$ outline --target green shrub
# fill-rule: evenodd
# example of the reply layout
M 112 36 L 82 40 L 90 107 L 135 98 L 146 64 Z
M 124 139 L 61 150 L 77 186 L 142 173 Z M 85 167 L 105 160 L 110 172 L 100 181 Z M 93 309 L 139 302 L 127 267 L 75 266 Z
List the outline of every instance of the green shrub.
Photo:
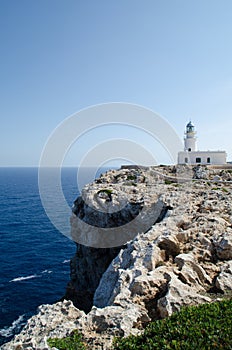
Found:
M 136 176 L 134 175 L 128 175 L 127 178 L 127 180 L 136 180 Z
M 223 192 L 228 193 L 229 191 L 225 188 L 223 186 L 222 190 Z
M 168 180 L 170 179 L 165 179 L 165 184 L 169 185 L 174 183 L 172 182 L 174 181 Z
M 73 331 L 68 337 L 64 338 L 58 338 L 48 339 L 48 343 L 50 347 L 55 347 L 60 350 L 84 350 L 87 348 L 81 340 L 82 340 L 81 334 L 77 331 Z
M 116 338 L 114 341 L 114 350 L 120 350 L 124 349 L 131 350 L 135 350 L 139 349 L 148 350 L 212 350 L 232 350 L 232 300 L 224 300 L 224 301 L 208 304 L 204 304 L 197 306 L 185 307 L 179 312 L 174 314 L 168 318 L 150 323 L 141 336 L 130 336 L 126 338 Z

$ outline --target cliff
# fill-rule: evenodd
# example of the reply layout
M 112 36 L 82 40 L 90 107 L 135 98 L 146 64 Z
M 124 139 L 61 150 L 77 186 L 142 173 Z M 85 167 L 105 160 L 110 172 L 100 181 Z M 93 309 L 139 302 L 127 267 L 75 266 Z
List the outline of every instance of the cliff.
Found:
M 66 298 L 72 299 L 62 301 L 53 305 L 41 305 L 37 314 L 30 319 L 20 334 L 1 348 L 5 349 L 49 349 L 47 342 L 48 337 L 64 337 L 74 329 L 79 329 L 89 347 L 95 349 L 110 349 L 113 337 L 119 335 L 139 334 L 150 320 L 167 317 L 185 305 L 209 302 L 231 295 L 232 281 L 232 195 L 231 169 L 173 167 L 155 167 L 145 168 L 133 167 L 109 171 L 94 182 L 83 189 L 82 196 L 75 201 L 71 221 L 71 235 L 77 243 L 77 252 L 71 262 L 71 280 L 67 288 Z

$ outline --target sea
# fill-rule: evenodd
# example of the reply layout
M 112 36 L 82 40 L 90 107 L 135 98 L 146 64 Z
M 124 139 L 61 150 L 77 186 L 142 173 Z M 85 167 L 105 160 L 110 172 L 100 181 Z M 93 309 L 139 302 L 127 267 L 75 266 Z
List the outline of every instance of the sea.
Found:
M 49 304 L 57 302 L 64 295 L 70 272 L 70 259 L 75 253 L 76 247 L 75 243 L 55 228 L 47 216 L 41 202 L 38 185 L 38 168 L 0 168 L 0 284 L 0 345 L 8 341 L 19 332 L 29 317 L 36 313 L 37 307 L 42 304 Z M 61 178 L 64 196 L 70 207 L 70 216 L 73 202 L 79 194 L 77 183 L 77 168 L 63 168 Z

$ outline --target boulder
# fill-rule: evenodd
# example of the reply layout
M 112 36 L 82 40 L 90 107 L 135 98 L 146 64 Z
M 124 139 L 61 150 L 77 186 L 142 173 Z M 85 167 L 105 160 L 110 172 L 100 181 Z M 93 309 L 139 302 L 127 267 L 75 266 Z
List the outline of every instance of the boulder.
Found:
M 180 275 L 182 280 L 186 283 L 190 285 L 193 284 L 198 284 L 203 285 L 206 283 L 210 284 L 212 282 L 210 277 L 207 274 L 203 268 L 196 262 L 192 253 L 187 253 L 189 254 L 181 254 L 177 256 L 176 257 L 174 261 L 177 265 L 180 271 Z
M 159 316 L 162 318 L 169 316 L 174 312 L 179 311 L 183 306 L 190 305 L 194 305 L 202 303 L 210 302 L 211 300 L 210 298 L 200 294 L 198 288 L 191 287 L 184 283 L 174 274 L 170 274 L 170 281 L 168 285 L 168 290 L 165 296 L 159 299 L 157 305 L 157 311 L 159 312 Z M 202 292 L 204 291 L 202 288 Z
M 232 258 L 232 230 L 229 231 L 224 233 L 218 238 L 218 239 L 214 241 L 216 252 L 217 255 L 220 260 L 231 260 Z
M 222 265 L 221 268 L 220 272 L 216 279 L 216 283 L 215 284 L 218 289 L 224 292 L 228 291 L 232 291 L 232 261 L 228 261 L 228 262 Z

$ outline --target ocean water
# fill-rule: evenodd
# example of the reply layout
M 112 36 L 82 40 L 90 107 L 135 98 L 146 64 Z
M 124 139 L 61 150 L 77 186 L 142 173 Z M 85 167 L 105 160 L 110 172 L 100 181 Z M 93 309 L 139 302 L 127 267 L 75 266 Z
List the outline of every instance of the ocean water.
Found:
M 34 168 L 0 168 L 0 270 L 0 345 L 9 340 L 22 328 L 28 318 L 36 312 L 37 307 L 41 304 L 53 303 L 57 301 L 64 295 L 66 286 L 69 279 L 69 262 L 75 251 L 75 243 L 60 233 L 50 222 L 41 204 L 38 187 L 38 170 Z M 78 194 L 77 181 L 77 169 L 67 168 L 62 171 L 62 185 L 65 197 L 70 206 L 70 216 L 71 214 L 71 207 Z

